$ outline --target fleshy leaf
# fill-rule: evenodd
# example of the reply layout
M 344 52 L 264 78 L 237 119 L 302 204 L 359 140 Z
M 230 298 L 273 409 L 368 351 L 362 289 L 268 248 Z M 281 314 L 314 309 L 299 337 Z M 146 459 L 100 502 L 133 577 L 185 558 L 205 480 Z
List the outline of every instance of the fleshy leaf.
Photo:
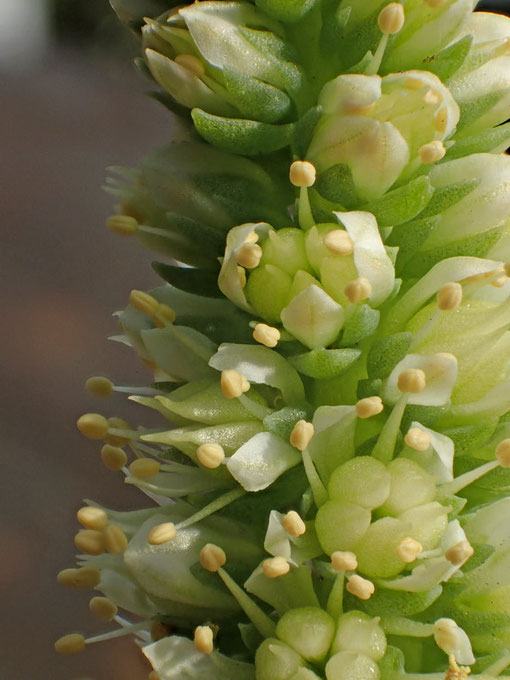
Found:
M 348 348 L 342 349 L 325 349 L 323 346 L 306 353 L 294 356 L 288 358 L 288 361 L 301 373 L 310 377 L 318 379 L 324 379 L 336 377 L 343 373 L 358 359 L 361 354 L 361 350 Z

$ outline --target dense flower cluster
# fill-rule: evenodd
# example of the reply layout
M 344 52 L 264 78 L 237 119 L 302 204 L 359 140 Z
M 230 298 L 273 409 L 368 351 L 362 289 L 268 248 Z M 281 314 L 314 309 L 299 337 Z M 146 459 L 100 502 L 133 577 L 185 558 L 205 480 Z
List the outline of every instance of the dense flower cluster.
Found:
M 140 68 L 162 88 L 155 96 L 188 122 L 188 138 L 149 155 L 138 170 L 114 168 L 106 186 L 120 204 L 108 227 L 176 260 L 153 265 L 166 283 L 150 292 L 132 290 L 128 307 L 117 314 L 122 331 L 114 339 L 130 346 L 153 375 L 148 387 L 122 387 L 101 376 L 87 380 L 87 390 L 101 397 L 120 392 L 161 415 L 160 428 L 132 427 L 119 418 L 87 413 L 77 421 L 80 432 L 102 443 L 102 461 L 154 501 L 150 508 L 119 513 L 90 500 L 78 513 L 78 565 L 57 575 L 63 585 L 98 589 L 90 610 L 119 628 L 88 639 L 75 632 L 56 641 L 57 652 L 74 653 L 93 642 L 133 632 L 152 666 L 151 680 L 454 680 L 503 678 L 510 661 L 510 331 L 510 159 L 503 153 L 510 141 L 510 18 L 474 11 L 475 0 L 205 0 L 177 8 L 173 2 L 111 2 L 122 20 L 141 33 Z

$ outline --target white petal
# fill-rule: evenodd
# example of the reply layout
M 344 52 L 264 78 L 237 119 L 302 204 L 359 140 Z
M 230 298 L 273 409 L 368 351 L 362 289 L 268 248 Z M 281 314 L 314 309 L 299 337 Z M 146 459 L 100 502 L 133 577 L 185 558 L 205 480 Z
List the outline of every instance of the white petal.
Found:
M 335 113 L 348 113 L 356 109 L 362 108 L 370 105 L 378 99 L 381 95 L 381 77 L 377 75 L 370 76 L 359 74 L 349 74 L 347 75 L 341 75 L 326 83 L 319 96 L 319 105 L 322 106 L 324 114 L 328 115 Z
M 282 311 L 280 316 L 284 327 L 301 342 L 311 349 L 322 347 L 326 347 L 336 339 L 343 325 L 344 319 L 344 312 L 342 307 L 337 303 L 325 292 L 317 286 L 311 285 L 296 296 L 292 300 Z
M 427 383 L 425 389 L 421 392 L 409 394 L 408 404 L 432 406 L 439 406 L 445 404 L 449 401 L 457 376 L 457 362 L 454 356 L 450 354 L 422 355 L 416 354 L 408 354 L 393 370 L 386 382 L 383 392 L 383 400 L 391 404 L 396 402 L 402 394 L 397 386 L 399 375 L 407 369 L 420 369 L 425 372 Z
M 452 481 L 453 477 L 454 442 L 447 436 L 434 431 L 422 425 L 418 422 L 412 422 L 411 427 L 416 428 L 428 433 L 431 438 L 431 458 L 427 457 L 426 452 L 419 452 L 421 465 L 440 482 Z

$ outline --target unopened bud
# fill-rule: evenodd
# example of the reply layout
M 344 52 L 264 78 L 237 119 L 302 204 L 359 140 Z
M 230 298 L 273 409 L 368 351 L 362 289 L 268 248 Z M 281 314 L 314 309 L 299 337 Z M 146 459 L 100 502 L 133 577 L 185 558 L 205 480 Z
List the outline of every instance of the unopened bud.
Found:
M 226 554 L 219 546 L 212 544 L 208 544 L 202 548 L 200 552 L 200 562 L 203 568 L 211 572 L 217 572 L 226 562 Z
M 363 398 L 356 403 L 356 411 L 359 418 L 364 419 L 369 418 L 382 412 L 384 408 L 383 402 L 380 397 L 376 396 L 371 397 Z
M 331 566 L 337 571 L 354 571 L 358 566 L 357 558 L 355 553 L 348 551 L 336 551 L 331 554 Z
M 302 535 L 306 532 L 306 525 L 300 516 L 296 511 L 290 511 L 282 517 L 282 525 L 289 535 L 293 537 L 298 537 Z
M 442 142 L 438 140 L 436 140 L 423 145 L 419 150 L 419 155 L 422 163 L 426 164 L 430 164 L 438 161 L 442 159 L 446 154 L 446 150 Z
M 398 33 L 403 27 L 405 20 L 405 15 L 403 6 L 397 2 L 392 2 L 381 10 L 378 17 L 378 25 L 383 34 L 390 34 L 390 35 Z
M 372 287 L 368 279 L 361 277 L 348 283 L 344 290 L 345 294 L 351 303 L 355 304 L 369 298 L 372 292 Z
M 423 370 L 419 369 L 406 369 L 399 375 L 397 383 L 399 390 L 404 393 L 418 393 L 423 391 L 426 387 L 426 376 Z
M 462 285 L 457 282 L 450 282 L 443 285 L 439 290 L 437 294 L 437 301 L 439 309 L 443 311 L 453 311 L 462 303 L 463 293 Z
M 295 425 L 290 435 L 290 444 L 301 451 L 304 451 L 308 446 L 314 434 L 314 427 L 312 423 L 307 422 L 304 420 L 300 420 Z
M 287 574 L 290 570 L 290 566 L 285 557 L 279 556 L 271 558 L 265 560 L 262 565 L 263 571 L 265 576 L 272 579 L 280 577 Z
M 289 178 L 291 183 L 296 187 L 311 187 L 315 183 L 316 177 L 316 170 L 312 163 L 305 161 L 295 161 L 290 165 Z
M 431 434 L 419 428 L 411 428 L 407 433 L 404 438 L 406 445 L 415 450 L 423 452 L 428 450 L 430 446 L 431 440 Z

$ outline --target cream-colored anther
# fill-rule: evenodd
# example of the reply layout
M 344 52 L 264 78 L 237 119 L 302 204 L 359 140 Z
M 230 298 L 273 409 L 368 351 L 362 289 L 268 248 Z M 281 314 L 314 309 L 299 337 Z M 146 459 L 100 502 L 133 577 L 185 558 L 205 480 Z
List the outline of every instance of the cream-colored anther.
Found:
M 250 243 L 257 243 L 259 239 L 259 237 L 258 233 L 254 230 L 252 230 L 245 239 L 245 242 Z
M 207 654 L 211 654 L 214 648 L 213 639 L 214 638 L 212 629 L 208 626 L 198 626 L 194 632 L 194 646 L 196 650 L 202 653 Z
M 419 155 L 421 162 L 425 164 L 429 164 L 434 163 L 442 159 L 446 155 L 446 150 L 442 142 L 438 140 L 436 140 L 423 145 L 419 150 Z
M 113 429 L 124 430 L 130 430 L 131 428 L 127 422 L 121 418 L 117 417 L 109 417 L 108 420 L 108 424 L 109 430 Z M 113 434 L 109 432 L 105 439 L 107 443 L 113 446 L 123 446 L 129 443 L 129 438 L 121 436 L 122 435 Z
M 376 396 L 360 399 L 356 404 L 356 412 L 358 417 L 363 419 L 369 418 L 382 412 L 384 408 L 383 402 L 380 397 Z
M 434 128 L 438 133 L 443 134 L 446 132 L 448 117 L 447 111 L 446 107 L 442 107 L 437 113 L 434 119 Z
M 494 279 L 491 283 L 491 285 L 496 288 L 500 288 L 504 286 L 505 286 L 509 279 L 506 275 L 504 275 Z
M 466 540 L 463 540 L 453 546 L 446 551 L 445 555 L 446 559 L 454 565 L 457 566 L 464 564 L 474 553 L 474 550 L 470 543 Z
M 290 566 L 285 557 L 281 556 L 277 556 L 272 558 L 266 559 L 262 564 L 263 571 L 265 576 L 272 579 L 280 577 L 286 575 L 290 570 Z
M 418 393 L 423 391 L 426 387 L 426 376 L 424 371 L 420 369 L 405 369 L 398 377 L 397 385 L 399 390 L 404 393 Z
M 243 288 L 246 286 L 247 280 L 246 276 L 246 272 L 244 268 L 238 265 L 237 268 L 238 277 L 241 288 L 245 289 Z
M 458 665 L 454 655 L 450 653 L 449 658 L 449 668 L 448 668 L 445 676 L 445 680 L 467 680 L 471 672 L 471 668 Z
M 205 69 L 200 59 L 195 56 L 191 54 L 180 54 L 175 57 L 174 60 L 177 64 L 184 68 L 193 75 L 197 77 L 201 77 L 205 73 Z
M 70 588 L 81 589 L 93 588 L 98 585 L 101 579 L 100 571 L 96 568 L 90 567 L 72 568 L 64 569 L 57 574 L 57 582 L 60 584 Z
M 462 303 L 463 293 L 462 285 L 457 282 L 450 282 L 443 285 L 439 290 L 437 294 L 437 303 L 440 310 L 445 311 L 453 311 Z
M 358 562 L 355 553 L 348 551 L 336 551 L 331 554 L 331 566 L 337 571 L 354 571 L 358 566 Z
M 165 327 L 166 325 L 174 323 L 176 319 L 176 314 L 174 310 L 169 306 L 164 303 L 160 303 L 158 307 L 156 312 L 153 317 L 153 320 L 156 326 L 161 327 Z
M 348 283 L 345 288 L 344 293 L 351 303 L 355 304 L 369 298 L 372 292 L 372 286 L 369 280 L 363 276 Z
M 316 177 L 316 170 L 313 164 L 307 161 L 295 161 L 290 165 L 289 176 L 290 182 L 296 187 L 311 187 L 315 183 Z
M 293 537 L 298 537 L 303 535 L 306 531 L 306 524 L 300 516 L 296 511 L 291 510 L 282 517 L 281 521 L 283 527 L 288 534 Z
M 117 615 L 118 609 L 114 602 L 105 597 L 98 596 L 92 598 L 89 602 L 89 611 L 102 621 L 111 621 Z
M 151 294 L 136 289 L 131 291 L 129 299 L 131 306 L 141 313 L 152 317 L 157 311 L 159 303 Z
M 223 448 L 221 445 L 214 443 L 207 443 L 199 446 L 196 451 L 197 458 L 201 465 L 209 469 L 214 469 L 220 466 L 225 458 L 225 453 Z
M 132 475 L 140 479 L 152 477 L 158 473 L 160 469 L 160 463 L 150 458 L 140 458 L 133 461 L 129 466 L 129 470 Z
M 432 8 L 436 8 L 442 6 L 445 2 L 447 0 L 423 0 L 423 2 L 427 5 Z
M 172 540 L 177 535 L 177 531 L 173 522 L 167 522 L 154 526 L 149 532 L 147 538 L 149 544 L 154 545 L 160 545 Z
M 126 236 L 130 236 L 134 234 L 138 231 L 138 223 L 136 219 L 127 215 L 114 215 L 107 218 L 106 225 L 109 230 L 120 235 Z
M 406 445 L 413 449 L 417 451 L 423 452 L 428 450 L 430 446 L 431 442 L 431 434 L 419 428 L 410 428 L 406 434 L 404 438 Z
M 509 263 L 505 263 L 503 267 L 503 270 L 506 276 L 510 277 L 510 261 Z
M 259 264 L 262 257 L 262 248 L 257 243 L 245 242 L 238 250 L 236 254 L 236 260 L 239 265 L 248 269 L 256 268 Z
M 434 106 L 440 103 L 441 97 L 439 93 L 433 89 L 429 89 L 422 98 L 423 103 L 427 106 Z
M 422 545 L 416 540 L 411 537 L 405 537 L 396 548 L 396 554 L 403 562 L 407 563 L 411 563 L 415 561 L 417 557 L 423 550 Z
M 127 455 L 121 448 L 113 446 L 109 444 L 105 444 L 101 450 L 101 459 L 106 468 L 112 471 L 117 471 L 122 469 L 127 463 Z
M 378 17 L 378 24 L 382 33 L 391 35 L 399 32 L 403 27 L 405 20 L 405 15 L 403 6 L 397 2 L 392 2 L 382 9 Z
M 214 544 L 207 544 L 200 550 L 200 562 L 203 568 L 213 573 L 218 571 L 226 562 L 226 554 L 220 547 Z
M 75 654 L 81 652 L 85 649 L 85 639 L 83 635 L 76 633 L 71 633 L 60 638 L 55 642 L 54 647 L 57 653 L 66 655 Z
M 501 467 L 506 468 L 510 467 L 510 437 L 501 441 L 497 446 L 495 451 L 497 459 Z
M 409 90 L 419 90 L 423 89 L 426 85 L 421 79 L 412 77 L 407 77 L 404 83 L 404 87 Z
M 105 511 L 100 508 L 88 506 L 80 508 L 77 512 L 77 516 L 78 522 L 88 529 L 102 530 L 108 523 L 108 517 Z
M 86 380 L 85 385 L 85 389 L 91 394 L 95 396 L 104 397 L 109 397 L 113 393 L 114 385 L 109 379 L 103 376 L 94 376 Z
M 224 395 L 229 399 L 240 397 L 245 392 L 249 390 L 250 385 L 246 378 L 237 371 L 232 369 L 228 369 L 221 372 L 221 388 Z
M 74 538 L 74 542 L 76 546 L 81 552 L 92 555 L 99 555 L 104 553 L 106 545 L 104 536 L 102 532 L 95 530 L 86 529 L 78 531 Z
M 354 250 L 354 244 L 350 236 L 347 231 L 340 229 L 335 229 L 327 234 L 324 238 L 323 241 L 326 248 L 332 255 L 346 256 L 352 254 Z
M 362 600 L 368 601 L 375 591 L 375 585 L 370 581 L 356 574 L 352 574 L 347 580 L 346 589 L 348 592 Z
M 109 524 L 103 531 L 105 542 L 106 551 L 112 554 L 122 554 L 126 549 L 128 545 L 128 540 L 122 529 L 118 525 Z
M 314 434 L 314 425 L 304 420 L 299 420 L 295 425 L 290 435 L 290 444 L 300 451 L 304 451 L 308 446 Z
M 270 348 L 274 348 L 278 343 L 281 337 L 280 331 L 276 328 L 263 323 L 257 323 L 253 331 L 253 337 L 256 341 L 265 346 Z
M 82 415 L 78 420 L 76 424 L 79 431 L 86 437 L 93 440 L 101 440 L 105 438 L 108 432 L 108 422 L 106 418 L 99 414 L 90 413 Z

